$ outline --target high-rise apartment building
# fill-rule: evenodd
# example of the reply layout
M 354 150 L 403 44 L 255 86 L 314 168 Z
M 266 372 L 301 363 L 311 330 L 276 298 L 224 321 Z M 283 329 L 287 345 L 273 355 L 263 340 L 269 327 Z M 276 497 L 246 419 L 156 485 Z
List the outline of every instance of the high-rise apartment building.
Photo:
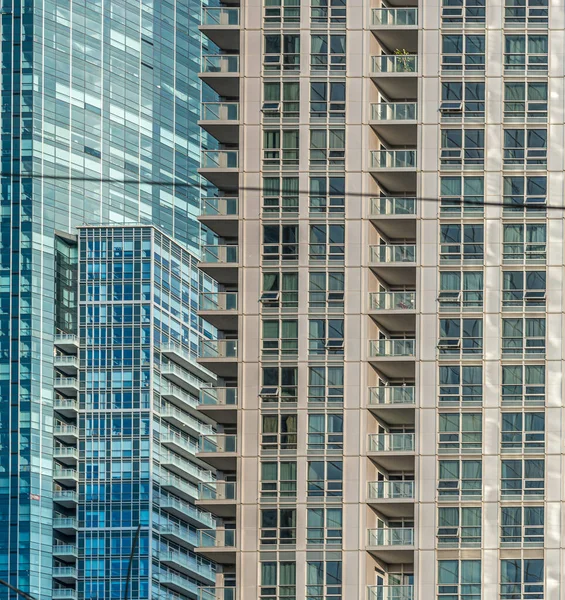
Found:
M 556 600 L 563 596 L 563 384 L 563 300 L 564 69 L 561 51 L 565 38 L 564 6 L 541 1 L 345 2 L 274 0 L 206 9 L 202 29 L 221 51 L 203 58 L 202 80 L 221 96 L 201 125 L 220 142 L 220 150 L 204 155 L 202 173 L 220 190 L 216 197 L 204 200 L 201 220 L 219 235 L 218 244 L 205 249 L 200 267 L 220 283 L 216 305 L 202 314 L 218 327 L 218 341 L 203 343 L 199 362 L 218 376 L 216 397 L 206 394 L 202 410 L 216 419 L 233 446 L 217 447 L 218 481 L 237 490 L 207 505 L 222 520 L 212 547 L 198 550 L 220 562 L 215 587 L 202 589 L 201 600 Z

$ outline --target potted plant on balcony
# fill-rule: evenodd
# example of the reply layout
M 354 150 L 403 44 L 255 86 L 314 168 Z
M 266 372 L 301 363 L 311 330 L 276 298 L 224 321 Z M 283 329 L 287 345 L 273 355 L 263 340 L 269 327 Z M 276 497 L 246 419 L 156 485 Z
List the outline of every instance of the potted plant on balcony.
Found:
M 408 58 L 412 56 L 405 48 L 400 49 L 398 48 L 394 50 L 394 54 L 397 58 L 397 70 L 400 72 L 406 72 L 413 71 L 413 59 Z

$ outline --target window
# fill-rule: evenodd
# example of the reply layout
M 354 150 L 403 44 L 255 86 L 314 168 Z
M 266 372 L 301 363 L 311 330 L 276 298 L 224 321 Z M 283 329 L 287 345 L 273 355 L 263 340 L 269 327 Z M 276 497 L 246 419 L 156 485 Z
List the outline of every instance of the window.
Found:
M 485 113 L 485 82 L 458 82 L 442 82 L 442 99 L 440 107 L 442 122 L 464 121 L 467 122 L 483 122 Z
M 294 600 L 296 597 L 296 562 L 273 561 L 271 562 L 261 562 L 261 575 L 260 600 Z
M 308 370 L 308 402 L 318 404 L 343 404 L 344 386 L 344 370 L 342 366 L 311 366 Z
M 265 24 L 267 27 L 272 26 L 276 26 L 280 24 L 300 23 L 300 4 L 299 0 L 265 0 Z
M 440 460 L 438 467 L 439 472 L 438 485 L 438 495 L 440 500 L 474 500 L 482 498 L 482 460 Z
M 440 182 L 440 190 L 441 202 L 440 206 L 441 216 L 449 217 L 482 215 L 484 211 L 484 178 L 472 176 L 442 176 Z
M 545 471 L 544 459 L 517 459 L 512 460 L 502 460 L 502 470 L 501 493 L 503 499 L 524 500 L 539 498 L 543 498 L 545 485 L 544 483 Z
M 321 176 L 319 177 L 310 177 L 309 209 L 310 213 L 321 214 L 329 213 L 329 215 L 339 215 L 344 213 L 345 203 L 345 178 L 340 176 Z
M 298 321 L 295 319 L 264 319 L 262 323 L 262 354 L 263 358 L 282 358 L 290 356 L 295 357 L 298 353 Z
M 298 82 L 264 82 L 264 93 L 262 111 L 265 119 L 274 119 L 278 120 L 280 118 L 297 120 L 299 116 L 300 104 L 300 91 Z
M 445 27 L 456 27 L 467 24 L 471 25 L 485 23 L 485 0 L 442 0 L 442 25 Z
M 306 600 L 342 600 L 342 561 L 308 561 L 307 564 Z
M 343 262 L 345 254 L 345 224 L 316 224 L 310 226 L 310 234 L 309 257 L 311 262 L 316 262 L 320 261 L 327 262 Z
M 343 486 L 343 465 L 342 461 L 309 461 L 307 472 L 307 493 L 308 497 L 341 497 Z
M 504 167 L 517 168 L 539 168 L 547 165 L 547 129 L 504 129 L 504 139 L 503 162 Z
M 318 414 L 308 414 L 308 451 L 317 453 L 324 452 L 341 452 L 343 448 L 343 414 L 330 414 L 318 413 Z
M 504 118 L 505 122 L 544 122 L 547 120 L 548 100 L 548 88 L 546 82 L 506 82 L 505 87 L 504 110 Z
M 546 224 L 533 223 L 531 224 L 504 224 L 503 249 L 503 262 L 507 264 L 511 263 L 518 264 L 546 263 Z
M 546 318 L 504 318 L 502 321 L 502 353 L 504 357 L 511 357 L 542 358 L 545 354 Z
M 440 356 L 441 355 L 451 356 L 460 354 L 467 355 L 482 355 L 483 347 L 482 319 L 465 318 L 461 319 L 450 319 L 442 318 L 440 321 L 440 332 L 438 346 Z
M 264 69 L 267 71 L 298 71 L 300 68 L 300 36 L 297 34 L 269 34 L 265 36 L 265 50 L 263 58 Z
M 296 462 L 263 462 L 261 465 L 261 498 L 296 498 L 297 489 Z
M 546 302 L 546 273 L 543 271 L 503 271 L 503 310 L 544 310 Z
M 346 67 L 346 35 L 342 34 L 313 34 L 311 37 L 311 70 L 314 71 L 345 71 Z
M 483 295 L 484 277 L 482 271 L 440 271 L 440 289 L 438 298 L 440 311 L 445 312 L 474 311 L 482 309 L 483 303 Z
M 291 545 L 296 545 L 296 508 L 281 508 L 279 509 L 262 509 L 260 517 L 261 521 L 260 540 L 260 544 L 264 546 Z
M 451 548 L 480 547 L 481 541 L 481 526 L 482 512 L 480 507 L 440 507 L 438 510 L 438 525 L 437 534 L 438 548 Z
M 502 365 L 502 406 L 543 406 L 545 403 L 545 365 Z
M 310 132 L 310 166 L 314 169 L 324 169 L 343 168 L 345 164 L 345 129 L 312 129 Z
M 289 225 L 276 223 L 263 226 L 263 235 L 262 258 L 264 262 L 297 261 L 298 259 L 299 246 L 298 243 L 298 224 Z
M 265 177 L 263 180 L 263 213 L 267 216 L 275 216 L 297 214 L 299 209 L 299 181 L 297 177 Z
M 327 272 L 323 271 L 321 272 L 310 272 L 309 277 L 309 309 L 316 312 L 343 312 L 344 308 L 344 293 L 345 275 L 343 271 Z
M 279 451 L 297 450 L 297 414 L 263 414 L 262 420 L 261 450 L 265 452 L 277 453 Z
M 506 0 L 505 5 L 505 25 L 515 25 L 519 26 L 523 25 L 534 26 L 547 26 L 548 20 L 548 0 Z
M 345 27 L 346 19 L 346 0 L 313 0 L 311 4 L 311 23 L 313 27 L 319 27 L 329 25 L 333 27 Z
M 544 600 L 544 563 L 543 559 L 505 559 L 501 561 L 501 581 L 500 600 Z
M 543 547 L 544 543 L 544 506 L 501 507 L 501 547 Z
M 292 167 L 296 167 L 299 162 L 299 130 L 286 130 L 270 129 L 263 131 L 263 139 L 264 143 L 263 154 L 263 167 L 267 169 L 275 169 Z
M 482 446 L 482 413 L 439 413 L 439 453 L 480 453 Z
M 547 180 L 546 176 L 518 176 L 516 177 L 504 177 L 503 195 L 504 211 L 504 216 L 512 216 L 516 214 L 535 215 L 533 216 L 545 215 L 546 211 L 545 207 L 547 198 Z
M 286 367 L 271 366 L 262 368 L 262 385 L 260 394 L 263 405 L 268 404 L 290 404 L 297 403 L 297 383 L 298 373 L 297 367 Z
M 473 34 L 471 35 L 442 35 L 442 62 L 441 67 L 443 71 L 464 72 L 483 72 L 485 68 L 485 36 Z
M 298 273 L 294 272 L 286 272 L 263 272 L 263 280 L 261 300 L 263 310 L 270 309 L 296 309 L 298 305 Z
M 342 508 L 307 508 L 307 531 L 306 536 L 308 545 L 332 545 L 336 546 L 342 544 Z
M 533 72 L 538 74 L 547 72 L 548 64 L 548 36 L 543 34 L 521 34 L 517 35 L 514 34 L 510 35 L 505 35 L 505 42 L 504 65 L 506 73 L 520 71 Z
M 345 118 L 345 103 L 346 85 L 344 81 L 315 81 L 311 83 L 310 92 L 310 118 L 313 120 L 324 120 L 337 121 L 342 122 Z
M 481 560 L 438 560 L 438 589 L 437 600 L 481 600 Z
M 484 129 L 441 129 L 441 167 L 454 169 L 457 168 L 477 168 L 484 165 Z
M 440 262 L 444 263 L 453 262 L 479 263 L 483 261 L 484 253 L 484 225 L 480 224 L 451 224 L 440 225 Z
M 482 385 L 483 377 L 482 366 L 469 366 L 449 365 L 449 366 L 439 366 L 439 405 L 482 405 L 483 391 Z
M 331 319 L 309 319 L 309 354 L 321 356 L 328 354 L 332 354 L 343 355 L 344 347 L 344 319 Z
M 545 446 L 545 416 L 544 412 L 502 412 L 502 430 L 501 447 L 503 453 L 520 453 L 524 452 L 543 453 Z

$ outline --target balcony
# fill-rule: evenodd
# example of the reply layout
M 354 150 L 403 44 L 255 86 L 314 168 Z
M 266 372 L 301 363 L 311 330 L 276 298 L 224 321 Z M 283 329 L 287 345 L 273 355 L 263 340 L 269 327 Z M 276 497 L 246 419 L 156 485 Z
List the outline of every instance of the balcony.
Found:
M 72 446 L 67 447 L 63 446 L 55 446 L 53 452 L 53 458 L 57 461 L 66 465 L 76 465 L 78 458 L 78 450 L 76 447 Z
M 79 343 L 78 335 L 74 334 L 60 333 L 55 335 L 54 339 L 54 343 L 55 347 L 68 354 L 74 354 L 78 353 Z
M 156 407 L 156 411 L 164 422 L 168 423 L 193 436 L 196 437 L 204 433 L 212 433 L 213 431 L 211 425 L 205 424 L 199 419 L 169 403 L 165 403 Z
M 78 523 L 75 518 L 63 517 L 58 517 L 53 519 L 53 529 L 65 535 L 72 535 L 76 534 L 78 527 Z
M 212 419 L 217 423 L 226 424 L 233 424 L 237 422 L 237 387 L 207 387 L 200 390 L 199 407 L 199 411 Z
M 79 479 L 78 475 L 78 471 L 75 469 L 53 469 L 53 479 L 58 483 L 64 486 L 68 486 L 68 487 L 76 485 Z
M 69 425 L 59 424 L 54 426 L 53 432 L 54 436 L 62 442 L 68 444 L 72 444 L 78 442 L 78 428 L 74 425 Z
M 53 501 L 64 507 L 69 508 L 73 508 L 77 505 L 78 501 L 78 493 L 74 490 L 55 490 L 53 493 Z M 57 481 L 61 481 L 55 477 L 54 477 Z M 77 481 L 78 477 L 74 480 Z M 55 475 L 57 472 L 55 470 Z
M 172 496 L 162 496 L 158 501 L 159 508 L 164 511 L 180 519 L 188 522 L 197 527 L 202 527 L 203 525 L 207 528 L 212 528 L 216 525 L 214 519 L 209 513 L 202 510 L 189 503 Z
M 202 71 L 198 76 L 222 97 L 239 97 L 239 55 L 235 54 L 216 54 L 214 55 L 204 55 L 202 58 Z
M 238 230 L 239 200 L 237 196 L 223 197 L 205 197 L 201 199 L 201 203 L 199 220 L 218 235 L 222 237 L 236 238 L 238 234 Z
M 414 54 L 405 55 L 401 54 L 397 55 L 382 54 L 377 56 L 372 56 L 372 68 L 370 76 L 377 86 L 382 91 L 384 95 L 392 100 L 403 100 L 407 98 L 416 98 L 418 85 L 418 56 Z
M 415 444 L 415 433 L 377 433 L 368 435 L 368 456 L 376 463 L 381 466 L 387 471 L 396 470 L 408 471 L 412 472 L 414 468 Z
M 378 512 L 389 518 L 413 517 L 414 511 L 414 481 L 378 481 L 376 482 L 369 482 L 367 503 L 376 508 Z
M 214 434 L 200 436 L 198 457 L 216 469 L 223 471 L 233 471 L 236 469 L 238 452 L 237 443 L 237 436 L 232 434 Z
M 74 560 L 78 557 L 78 553 L 77 548 L 75 544 L 55 544 L 53 547 L 53 557 L 69 562 Z
M 189 460 L 194 460 L 195 456 L 198 451 L 198 444 L 193 442 L 187 437 L 174 432 L 165 432 L 161 434 L 160 441 L 161 445 L 173 451 L 183 457 Z
M 54 588 L 52 595 L 52 600 L 77 600 L 78 595 L 75 589 L 71 588 Z
M 171 492 L 187 501 L 192 502 L 198 498 L 198 489 L 197 485 L 158 467 L 155 469 L 159 483 L 164 490 Z
M 239 182 L 239 151 L 230 149 L 224 150 L 206 150 L 202 151 L 201 160 L 201 166 L 198 170 L 198 172 L 220 190 L 233 191 L 237 190 Z
M 58 395 L 54 400 L 53 409 L 60 414 L 66 418 L 77 418 L 79 406 L 78 400 L 74 398 L 64 398 Z
M 416 222 L 417 206 L 415 197 L 389 196 L 369 198 L 369 218 L 375 227 L 389 239 L 416 239 Z
M 415 339 L 397 339 L 385 338 L 387 339 L 370 340 L 369 345 L 368 360 L 388 379 L 414 380 L 416 349 L 416 343 Z
M 164 364 L 162 364 L 160 369 L 162 377 L 172 383 L 186 393 L 187 392 L 197 395 L 199 392 L 201 381 L 186 370 L 186 369 L 171 362 Z M 163 397 L 166 392 L 162 392 Z
M 238 283 L 239 251 L 238 245 L 206 245 L 201 247 L 201 260 L 198 265 L 200 269 L 209 275 L 219 283 L 226 285 L 234 285 Z
M 54 390 L 60 394 L 67 397 L 72 397 L 76 398 L 78 394 L 79 388 L 79 383 L 77 379 L 73 377 L 68 377 L 62 378 L 57 376 L 54 380 Z
M 206 131 L 222 144 L 227 144 L 234 145 L 239 143 L 239 102 L 203 102 L 201 112 L 201 119 L 199 122 L 200 127 Z
M 53 567 L 53 577 L 59 581 L 65 583 L 71 584 L 75 582 L 77 578 L 77 569 L 73 566 L 61 566 L 57 567 Z
M 401 586 L 396 585 L 392 586 L 368 586 L 367 600 L 415 600 L 413 585 Z
M 406 425 L 415 423 L 415 389 L 413 385 L 389 385 L 369 388 L 369 394 L 368 409 L 376 416 L 391 425 Z
M 370 125 L 380 138 L 388 145 L 401 145 L 405 144 L 413 146 L 417 145 L 417 102 L 381 102 L 379 103 L 371 104 Z
M 214 481 L 214 478 L 211 471 L 200 467 L 193 463 L 171 452 L 162 451 L 163 453 L 160 458 L 160 462 L 162 467 L 180 477 L 187 479 L 197 485 L 201 482 L 206 482 L 208 483 Z M 195 497 L 198 496 L 196 492 Z
M 200 294 L 199 315 L 213 326 L 222 331 L 236 331 L 238 327 L 238 293 L 234 291 L 228 291 L 224 292 L 205 292 Z
M 413 244 L 381 244 L 369 246 L 369 265 L 372 271 L 383 281 L 391 287 L 406 287 L 415 289 L 416 285 L 416 267 L 417 262 L 416 251 L 416 246 Z
M 222 50 L 238 52 L 240 45 L 240 10 L 236 7 L 204 7 L 202 13 L 202 20 L 199 29 L 207 37 Z
M 183 574 L 196 578 L 203 583 L 215 582 L 215 571 L 212 571 L 211 565 L 208 565 L 197 560 L 196 556 L 174 551 L 159 552 L 159 561 L 163 564 L 176 570 Z
M 61 373 L 65 376 L 75 377 L 77 374 L 79 366 L 79 358 L 75 355 L 55 355 L 54 358 L 54 367 Z
M 170 342 L 168 343 L 162 343 L 159 347 L 160 352 L 170 360 L 190 372 L 191 376 L 196 375 L 198 379 L 193 378 L 193 382 L 199 381 L 200 379 L 211 382 L 215 380 L 214 375 L 204 369 L 198 364 L 197 359 L 186 347 L 176 342 Z
M 221 588 L 217 587 L 203 587 L 199 589 L 198 600 L 236 600 L 236 592 L 237 588 L 233 587 L 225 587 Z
M 169 540 L 180 545 L 183 548 L 192 550 L 199 541 L 198 534 L 194 531 L 188 528 L 175 523 L 170 522 L 159 525 L 155 524 L 153 525 L 157 530 L 160 535 Z
M 161 585 L 174 591 L 166 595 L 160 595 L 158 600 L 165 599 L 163 600 L 182 598 L 183 599 L 190 595 L 189 597 L 196 597 L 199 589 L 194 579 L 172 572 L 161 572 L 155 575 Z
M 384 291 L 382 292 L 373 292 L 369 294 L 369 312 L 373 319 L 386 330 L 391 333 L 415 331 L 416 291 Z
M 414 528 L 383 528 L 368 530 L 367 550 L 378 559 L 390 564 L 412 563 L 414 556 Z
M 198 546 L 194 551 L 207 558 L 219 564 L 235 564 L 236 552 L 236 530 L 231 529 L 217 528 L 219 529 L 199 530 L 199 539 Z
M 417 183 L 416 177 L 417 171 L 417 151 L 413 148 L 407 149 L 389 149 L 371 150 L 369 158 L 369 170 L 381 188 L 385 189 L 394 194 L 401 194 L 415 191 Z
M 199 496 L 196 505 L 207 511 L 222 518 L 231 518 L 236 516 L 237 482 L 217 481 L 211 484 L 199 483 Z
M 214 372 L 219 376 L 233 378 L 237 376 L 238 358 L 238 341 L 233 339 L 218 339 L 214 340 L 200 340 L 199 363 Z

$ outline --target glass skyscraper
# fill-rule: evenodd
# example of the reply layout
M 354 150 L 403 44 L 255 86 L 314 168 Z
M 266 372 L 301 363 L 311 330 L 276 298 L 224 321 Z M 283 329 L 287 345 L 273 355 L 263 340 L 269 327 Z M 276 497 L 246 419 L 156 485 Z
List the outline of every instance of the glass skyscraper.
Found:
M 78 467 L 77 502 L 87 502 L 90 492 L 83 487 L 88 468 L 84 432 L 96 427 L 84 416 L 77 417 L 70 400 L 76 396 L 81 412 L 89 382 L 88 356 L 71 352 L 74 341 L 56 351 L 66 356 L 57 372 L 67 380 L 80 368 L 77 387 L 59 388 L 56 393 L 70 404 L 54 414 L 54 336 L 57 331 L 83 339 L 76 310 L 77 289 L 72 280 L 80 259 L 73 236 L 77 225 L 146 222 L 156 225 L 188 249 L 199 249 L 200 228 L 196 218 L 200 196 L 198 168 L 201 137 L 197 127 L 201 92 L 198 77 L 201 49 L 199 30 L 200 4 L 187 0 L 1 0 L 0 9 L 2 44 L 2 140 L 0 290 L 0 397 L 0 578 L 40 599 L 52 598 L 54 567 L 64 569 L 51 554 L 54 537 L 69 540 L 74 528 L 54 529 L 62 507 L 69 510 L 74 501 L 71 493 L 54 504 L 54 493 L 73 490 L 71 473 L 54 474 Z M 91 583 L 101 572 L 85 559 L 80 543 L 97 545 L 79 533 L 77 598 L 117 598 L 123 585 L 123 559 L 136 526 L 141 521 L 140 548 L 149 553 L 148 530 L 154 492 L 149 488 L 146 499 L 131 509 L 131 526 L 121 522 L 121 542 L 107 541 L 120 557 L 104 566 L 105 583 Z M 126 456 L 129 443 L 147 444 L 152 419 L 143 417 L 136 407 L 135 442 L 122 436 L 121 456 Z M 154 568 L 141 560 L 133 579 L 132 597 L 142 597 L 149 586 L 145 570 L 152 574 Z M 71 589 L 58 597 L 74 598 L 72 572 L 60 570 L 54 586 Z M 140 366 L 147 356 L 146 340 L 137 337 L 128 348 Z M 99 509 L 80 506 L 77 527 L 95 529 L 92 513 Z M 57 447 L 79 441 L 74 458 L 72 450 L 53 466 L 54 433 Z M 139 367 L 130 385 L 152 385 Z M 99 434 L 89 434 L 89 443 L 100 442 Z M 0 598 L 8 598 L 8 590 L 0 586 Z M 194 317 L 189 317 L 192 328 L 199 329 Z M 136 471 L 136 480 L 142 485 L 142 473 Z M 150 442 L 143 452 L 154 452 Z M 109 508 L 106 522 L 113 523 Z

